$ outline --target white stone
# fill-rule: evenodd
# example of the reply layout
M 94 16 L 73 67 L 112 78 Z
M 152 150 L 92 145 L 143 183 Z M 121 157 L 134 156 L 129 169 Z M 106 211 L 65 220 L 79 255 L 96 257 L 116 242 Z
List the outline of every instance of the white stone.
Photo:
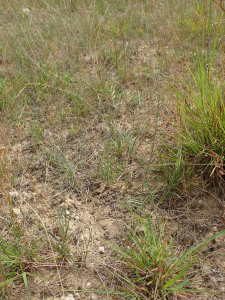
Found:
M 91 296 L 91 300 L 98 300 L 99 298 L 96 294 L 92 293 Z
M 202 207 L 204 204 L 204 202 L 201 198 L 199 201 L 198 199 L 198 204 Z
M 9 193 L 12 199 L 13 198 L 18 198 L 19 194 L 17 191 L 10 191 Z
M 31 11 L 27 8 L 23 8 L 25 9 L 22 9 L 24 14 L 27 14 L 27 16 L 30 12 Z
M 18 208 L 14 208 L 13 210 L 15 214 L 15 215 L 19 215 L 20 213 L 20 209 Z
M 91 282 L 87 282 L 86 286 L 89 287 L 91 286 Z
M 105 251 L 105 250 L 104 246 L 100 246 L 102 247 L 99 247 L 98 251 L 99 249 L 99 253 L 103 254 Z
M 220 289 L 220 291 L 224 293 L 225 291 L 225 287 L 221 286 Z

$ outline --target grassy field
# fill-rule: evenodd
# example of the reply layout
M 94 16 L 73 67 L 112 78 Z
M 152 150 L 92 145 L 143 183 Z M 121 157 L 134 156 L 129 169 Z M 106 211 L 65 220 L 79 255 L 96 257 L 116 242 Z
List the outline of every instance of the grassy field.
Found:
M 180 1 L 176 0 L 152 1 L 140 0 L 7 0 L 0 3 L 1 28 L 0 53 L 0 219 L 0 299 L 64 299 L 68 300 L 79 299 L 223 299 L 225 291 L 224 235 L 225 217 L 225 165 L 225 89 L 224 85 L 225 67 L 225 5 L 224 1 L 196 0 Z

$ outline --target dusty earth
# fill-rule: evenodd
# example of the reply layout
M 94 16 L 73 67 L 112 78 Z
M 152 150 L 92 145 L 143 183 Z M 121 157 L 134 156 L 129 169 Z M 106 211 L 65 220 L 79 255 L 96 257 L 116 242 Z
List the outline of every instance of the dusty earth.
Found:
M 33 227 L 36 223 L 35 219 L 46 226 L 47 230 L 57 235 L 58 227 L 56 210 L 65 209 L 66 215 L 70 219 L 68 235 L 73 239 L 70 244 L 70 250 L 74 255 L 75 260 L 79 262 L 75 267 L 71 260 L 58 264 L 58 269 L 51 263 L 47 262 L 39 263 L 29 266 L 36 274 L 52 279 L 48 281 L 42 278 L 29 276 L 29 289 L 32 299 L 61 299 L 63 286 L 66 295 L 71 294 L 76 299 L 118 299 L 113 295 L 79 292 L 67 292 L 66 290 L 106 290 L 113 286 L 113 277 L 109 278 L 106 271 L 112 263 L 112 248 L 106 243 L 111 242 L 117 242 L 123 232 L 124 224 L 130 222 L 131 214 L 121 205 L 125 204 L 137 209 L 134 203 L 139 193 L 146 197 L 148 193 L 141 190 L 143 175 L 140 168 L 134 167 L 133 177 L 135 184 L 128 184 L 120 178 L 117 183 L 111 184 L 105 183 L 96 179 L 84 178 L 86 192 L 82 194 L 69 185 L 65 188 L 66 184 L 55 183 L 52 167 L 47 162 L 39 145 L 34 151 L 38 160 L 21 170 L 21 176 L 16 179 L 15 187 L 10 189 L 10 194 L 13 206 L 13 211 L 20 225 L 27 220 L 26 232 L 29 236 Z M 191 193 L 182 195 L 181 199 L 172 196 L 167 202 L 157 207 L 157 211 L 162 221 L 167 223 L 166 230 L 173 236 L 177 254 L 182 252 L 185 248 L 199 243 L 224 228 L 223 209 L 223 192 L 222 187 L 216 190 L 211 187 L 204 190 L 198 188 L 198 184 Z M 201 283 L 196 283 L 196 287 L 221 292 L 218 294 L 203 294 L 199 299 L 223 299 L 225 269 L 224 256 L 225 237 L 221 236 L 209 245 L 199 265 L 203 269 L 202 274 L 204 279 Z M 29 142 L 25 141 L 14 146 L 8 146 L 7 156 L 13 166 L 13 160 L 19 160 L 22 166 L 33 154 L 30 149 Z M 25 297 L 24 283 L 18 281 L 10 289 L 10 293 L 21 299 Z M 66 135 L 67 155 L 72 155 L 74 144 L 74 136 Z M 53 256 L 46 242 L 46 253 L 41 252 L 43 257 Z M 2 217 L 1 233 L 3 237 L 7 234 Z M 2 194 L 2 211 L 7 211 L 7 205 Z M 151 206 L 149 202 L 145 206 L 145 212 L 152 214 Z M 154 195 L 156 203 L 160 198 L 160 191 Z M 75 257 L 80 250 L 81 260 Z M 143 141 L 144 146 L 147 141 Z
M 130 223 L 132 217 L 130 212 L 125 209 L 124 204 L 139 213 L 145 199 L 144 213 L 152 214 L 151 204 L 148 199 L 149 191 L 143 184 L 145 175 L 137 157 L 144 159 L 148 161 L 151 153 L 154 128 L 156 120 L 155 113 L 157 106 L 157 86 L 150 78 L 146 85 L 155 86 L 155 95 L 145 95 L 146 105 L 133 114 L 134 107 L 128 105 L 125 101 L 120 107 L 114 125 L 128 134 L 135 132 L 142 132 L 135 147 L 137 156 L 123 152 L 122 156 L 127 172 L 121 171 L 119 176 L 115 176 L 112 183 L 99 177 L 99 157 L 104 151 L 104 141 L 110 140 L 111 132 L 107 122 L 98 116 L 86 120 L 81 118 L 80 125 L 76 134 L 69 129 L 74 117 L 67 118 L 64 123 L 55 121 L 54 128 L 45 130 L 43 140 L 36 144 L 29 136 L 29 124 L 24 124 L 22 139 L 18 130 L 9 128 L 2 131 L 1 142 L 1 159 L 8 161 L 1 185 L 1 209 L 2 213 L 0 228 L 2 237 L 7 239 L 6 220 L 10 210 L 14 213 L 14 218 L 24 230 L 26 236 L 31 238 L 33 228 L 36 228 L 33 238 L 41 248 L 40 255 L 42 260 L 32 264 L 24 255 L 24 261 L 30 273 L 45 277 L 51 280 L 38 277 L 28 276 L 29 291 L 32 300 L 41 299 L 52 300 L 63 299 L 63 289 L 67 300 L 78 299 L 117 299 L 119 296 L 94 292 L 108 290 L 117 284 L 112 273 L 113 265 L 112 255 L 113 251 L 109 244 L 119 242 L 124 232 L 124 224 Z M 155 175 L 147 174 L 150 186 L 154 189 L 159 188 L 154 195 L 157 212 L 162 222 L 166 222 L 166 230 L 174 239 L 175 250 L 178 255 L 188 247 L 199 243 L 224 228 L 224 184 L 222 180 L 213 187 L 196 176 L 192 193 L 183 186 L 179 197 L 172 195 L 158 206 L 164 189 L 155 180 Z M 203 281 L 197 282 L 195 287 L 218 292 L 217 294 L 201 294 L 198 299 L 224 299 L 225 283 L 225 269 L 224 256 L 225 236 L 221 236 L 208 246 L 199 264 L 202 269 Z M 55 263 L 54 258 L 58 254 L 49 246 L 48 238 L 52 240 L 51 234 L 57 237 L 60 229 L 56 210 L 64 212 L 70 221 L 68 229 L 70 256 L 63 261 Z M 23 280 L 18 280 L 9 286 L 11 299 L 27 299 Z M 140 46 L 139 53 L 132 59 L 152 60 L 155 69 L 157 66 L 156 51 L 147 51 L 146 46 Z M 53 104 L 41 112 L 51 119 L 55 117 Z M 71 181 L 68 177 L 70 165 L 76 166 L 76 173 Z M 135 82 L 124 87 L 130 96 L 135 89 Z M 182 63 L 177 67 L 176 74 L 181 74 Z M 158 74 L 158 81 L 163 80 L 165 74 Z M 183 299 L 195 299 L 195 296 L 186 295 Z M 10 181 L 15 173 L 14 185 Z M 163 119 L 159 125 L 165 126 Z M 150 163 L 157 162 L 154 157 Z M 61 170 L 62 161 L 66 163 Z M 168 113 L 173 108 L 166 108 Z M 69 99 L 65 106 L 70 104 Z M 5 137 L 10 136 L 10 141 Z

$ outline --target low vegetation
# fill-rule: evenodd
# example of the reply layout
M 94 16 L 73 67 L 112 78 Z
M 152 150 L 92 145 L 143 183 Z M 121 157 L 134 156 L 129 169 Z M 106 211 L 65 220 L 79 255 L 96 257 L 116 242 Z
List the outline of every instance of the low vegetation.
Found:
M 225 292 L 222 277 L 224 269 L 220 259 L 224 254 L 224 185 L 225 177 L 224 158 L 225 138 L 224 73 L 224 7 L 222 1 L 168 0 L 161 2 L 141 0 L 82 0 L 39 0 L 8 0 L 0 4 L 1 26 L 0 59 L 0 201 L 1 205 L 0 246 L 0 299 L 57 299 L 70 293 L 83 300 L 95 293 L 101 299 L 190 299 L 204 292 L 205 300 Z

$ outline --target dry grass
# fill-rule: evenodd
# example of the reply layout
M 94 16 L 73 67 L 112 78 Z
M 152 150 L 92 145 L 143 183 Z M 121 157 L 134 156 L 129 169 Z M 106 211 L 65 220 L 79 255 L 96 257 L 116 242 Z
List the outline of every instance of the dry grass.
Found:
M 205 62 L 215 40 L 215 51 L 213 67 L 220 83 L 224 75 L 224 15 L 220 6 L 211 1 L 211 18 L 209 22 L 210 1 L 187 1 L 167 0 L 162 2 L 141 0 L 91 0 L 54 0 L 28 1 L 8 0 L 0 3 L 1 29 L 0 58 L 0 103 L 1 123 L 0 140 L 1 244 L 0 257 L 1 287 L 0 299 L 26 298 L 31 299 L 55 299 L 62 296 L 66 290 L 83 290 L 79 296 L 85 300 L 90 295 L 84 290 L 114 291 L 115 293 L 100 294 L 100 299 L 117 299 L 115 277 L 106 276 L 104 269 L 111 260 L 111 249 L 106 247 L 105 253 L 100 253 L 99 248 L 107 240 L 114 241 L 126 222 L 130 224 L 131 213 L 123 207 L 124 203 L 132 209 L 148 213 L 155 209 L 163 223 L 169 220 L 168 229 L 169 234 L 174 235 L 174 247 L 185 249 L 209 237 L 212 227 L 219 227 L 221 222 L 214 217 L 223 206 L 224 186 L 223 178 L 214 182 L 215 186 L 197 170 L 193 173 L 187 166 L 188 158 L 183 159 L 182 153 L 174 150 L 172 163 L 167 164 L 168 149 L 172 144 L 170 128 L 171 120 L 176 123 L 179 118 L 174 105 L 175 94 L 168 87 L 185 94 L 187 90 L 187 84 L 192 84 L 189 68 L 195 75 L 198 68 L 198 54 Z M 201 197 L 207 200 L 212 193 L 218 204 L 212 209 L 210 200 L 201 212 Z M 210 208 L 212 213 L 208 230 L 199 229 L 202 218 L 209 218 Z M 177 215 L 185 215 L 188 222 L 181 226 L 171 220 Z M 188 227 L 194 240 L 180 237 Z M 167 148 L 160 160 L 159 155 L 162 142 Z M 198 284 L 203 289 L 214 289 L 209 283 Z M 199 224 L 191 228 L 194 219 Z M 174 295 L 168 293 L 168 299 L 173 299 Z M 217 285 L 217 290 L 222 291 L 221 287 Z

